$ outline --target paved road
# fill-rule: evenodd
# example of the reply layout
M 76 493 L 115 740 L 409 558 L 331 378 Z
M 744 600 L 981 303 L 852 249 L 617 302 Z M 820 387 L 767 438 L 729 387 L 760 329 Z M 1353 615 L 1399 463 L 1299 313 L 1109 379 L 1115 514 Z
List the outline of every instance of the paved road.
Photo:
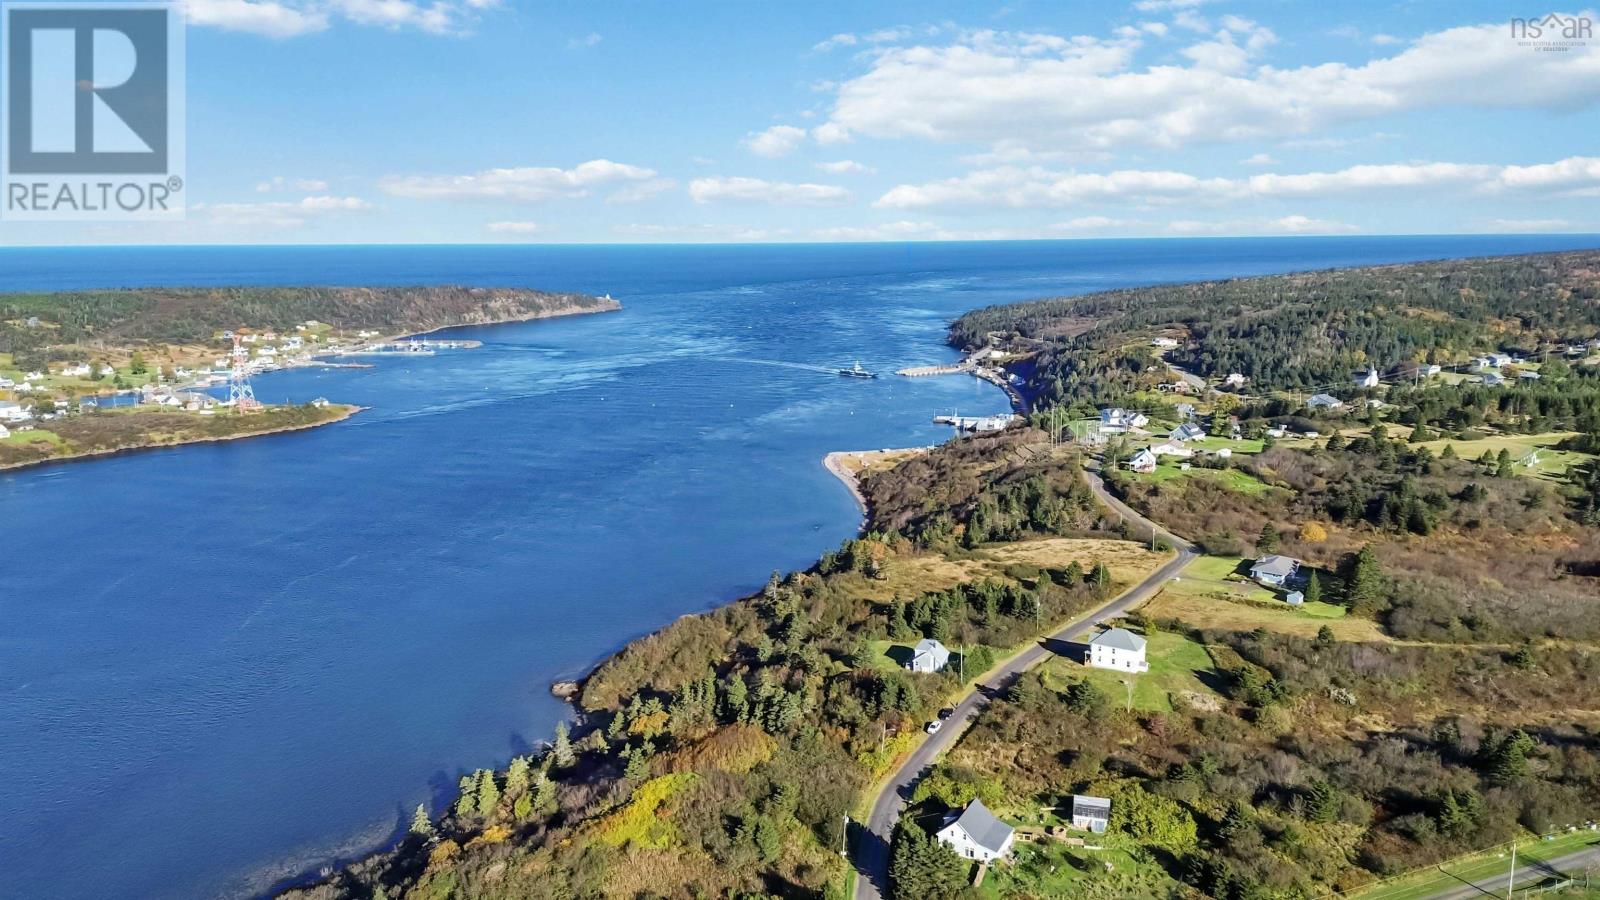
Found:
M 920 779 L 943 752 L 953 746 L 988 700 L 1002 692 L 1022 673 L 1054 655 L 1048 647 L 1054 642 L 1073 641 L 1104 621 L 1119 617 L 1156 594 L 1163 583 L 1171 579 L 1198 554 L 1191 545 L 1155 525 L 1107 493 L 1095 463 L 1084 477 L 1099 499 L 1135 528 L 1160 532 L 1179 551 L 1177 556 L 1142 581 L 1090 613 L 1070 623 L 1007 662 L 962 698 L 939 732 L 926 738 L 892 775 L 874 802 L 865 828 L 856 841 L 855 863 L 858 874 L 855 900 L 880 900 L 887 895 L 890 838 L 903 808 Z
M 1531 862 L 1517 866 L 1514 886 L 1518 890 L 1531 888 L 1548 880 L 1578 875 L 1581 883 L 1581 875 L 1587 868 L 1600 866 L 1600 842 L 1584 849 L 1542 862 Z M 1507 874 L 1502 872 L 1497 875 L 1471 882 L 1463 881 L 1460 885 L 1432 894 L 1427 900 L 1480 900 L 1485 897 L 1503 897 L 1507 886 Z

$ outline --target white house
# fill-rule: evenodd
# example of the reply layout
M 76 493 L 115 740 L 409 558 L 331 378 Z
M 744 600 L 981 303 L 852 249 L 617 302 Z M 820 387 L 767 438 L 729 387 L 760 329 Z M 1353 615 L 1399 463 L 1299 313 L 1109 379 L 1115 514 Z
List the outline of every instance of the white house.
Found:
M 936 834 L 936 838 L 965 859 L 988 862 L 1005 857 L 1011 849 L 1014 838 L 1014 830 L 996 817 L 979 800 L 974 799 L 959 815 L 952 813 L 944 825 Z
M 1105 433 L 1124 433 L 1130 429 L 1144 427 L 1149 421 L 1148 416 L 1140 412 L 1119 408 L 1109 408 L 1100 411 L 1100 430 Z
M 1355 380 L 1356 386 L 1368 389 L 1377 387 L 1380 382 L 1379 376 L 1375 369 L 1369 366 L 1369 370 L 1365 374 L 1357 376 Z
M 1111 669 L 1122 671 L 1143 672 L 1148 670 L 1145 639 L 1123 628 L 1112 628 L 1101 633 L 1091 640 L 1085 662 L 1092 667 Z
M 1077 829 L 1086 830 L 1096 834 L 1103 834 L 1108 828 L 1111 802 L 1109 798 L 1086 795 L 1074 795 L 1072 799 L 1072 826 Z
M 1541 376 L 1540 372 L 1525 369 L 1519 371 L 1517 374 L 1519 379 L 1530 380 L 1539 380 Z
M 1282 586 L 1293 578 L 1301 564 L 1300 560 L 1290 557 L 1274 554 L 1258 558 L 1250 569 L 1250 577 L 1259 583 L 1274 586 Z
M 90 365 L 86 363 L 66 365 L 62 370 L 61 375 L 68 377 L 87 377 L 91 374 L 92 370 Z
M 1197 410 L 1193 404 L 1185 403 L 1179 403 L 1174 408 L 1176 413 L 1186 419 L 1194 419 Z
M 1499 374 L 1492 372 L 1485 372 L 1481 377 L 1481 382 L 1487 386 L 1501 386 L 1505 384 L 1505 379 Z
M 924 638 L 914 646 L 911 657 L 905 667 L 914 672 L 935 673 L 943 670 L 949 662 L 950 652 L 939 640 Z
M 1311 397 L 1307 402 L 1307 406 L 1314 409 L 1317 408 L 1338 409 L 1344 406 L 1343 401 L 1329 394 L 1323 393 L 1319 393 Z
M 1442 370 L 1441 366 L 1436 364 L 1428 364 L 1423 370 L 1424 377 L 1432 377 L 1441 374 Z
M 4 425 L 0 425 L 0 439 L 4 439 L 9 437 L 11 433 Z
M 1129 467 L 1133 472 L 1146 474 L 1153 473 L 1157 465 L 1157 456 L 1147 448 L 1136 452 L 1129 461 Z
M 31 418 L 31 413 L 20 405 L 14 402 L 0 402 L 0 420 L 11 422 L 22 422 Z
M 1168 435 L 1172 440 L 1181 441 L 1186 441 L 1198 439 L 1205 436 L 1205 431 L 1198 424 L 1192 423 L 1185 423 L 1172 430 Z
M 1247 380 L 1245 376 L 1240 373 L 1230 373 L 1224 380 L 1225 385 L 1231 387 L 1242 387 Z
M 1274 439 L 1283 439 L 1287 434 L 1287 429 L 1280 426 L 1277 426 L 1266 429 L 1265 435 Z
M 1171 456 L 1185 458 L 1193 457 L 1195 451 L 1185 446 L 1181 441 L 1173 440 L 1152 445 L 1148 451 L 1157 456 Z
M 1232 450 L 1231 448 L 1224 447 L 1216 450 L 1215 454 L 1218 458 L 1223 459 L 1231 458 Z
M 1151 346 L 1160 349 L 1172 349 L 1179 346 L 1179 342 L 1175 339 L 1168 337 L 1159 337 L 1151 340 Z

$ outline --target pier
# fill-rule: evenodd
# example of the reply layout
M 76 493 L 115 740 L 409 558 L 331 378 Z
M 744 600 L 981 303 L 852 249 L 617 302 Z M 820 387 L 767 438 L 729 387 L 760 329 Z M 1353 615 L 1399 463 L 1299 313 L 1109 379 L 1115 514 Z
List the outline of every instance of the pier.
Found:
M 908 377 L 923 377 L 953 374 L 972 373 L 975 369 L 975 364 L 969 359 L 953 364 L 904 368 L 897 371 L 897 375 Z

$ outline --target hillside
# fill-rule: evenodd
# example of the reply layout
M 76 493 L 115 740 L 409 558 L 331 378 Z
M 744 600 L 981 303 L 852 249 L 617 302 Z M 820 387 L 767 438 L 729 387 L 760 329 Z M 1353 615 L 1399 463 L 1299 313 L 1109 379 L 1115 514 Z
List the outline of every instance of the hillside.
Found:
M 1164 334 L 1180 342 L 1166 359 L 1206 378 L 1240 373 L 1259 389 L 1309 389 L 1346 382 L 1354 371 L 1374 365 L 1381 373 L 1416 363 L 1457 363 L 1493 350 L 1529 356 L 1565 342 L 1600 337 L 1600 250 L 1563 253 L 1357 268 L 1189 284 L 1160 285 L 985 308 L 963 315 L 952 328 L 952 343 L 978 347 L 992 339 L 1013 340 L 1042 355 L 1029 383 L 1039 395 L 1074 397 L 1072 387 L 1100 376 L 1125 385 L 1147 357 L 1141 345 Z
M 311 319 L 342 331 L 370 330 L 383 334 L 422 332 L 450 326 L 484 324 L 619 308 L 617 301 L 572 293 L 550 293 L 524 289 L 451 286 L 375 287 L 262 287 L 150 288 L 102 291 L 0 294 L 0 353 L 11 353 L 17 367 L 32 368 L 74 357 L 73 345 L 89 348 L 117 348 L 147 344 L 192 344 L 208 342 L 220 331 L 242 328 L 287 331 Z

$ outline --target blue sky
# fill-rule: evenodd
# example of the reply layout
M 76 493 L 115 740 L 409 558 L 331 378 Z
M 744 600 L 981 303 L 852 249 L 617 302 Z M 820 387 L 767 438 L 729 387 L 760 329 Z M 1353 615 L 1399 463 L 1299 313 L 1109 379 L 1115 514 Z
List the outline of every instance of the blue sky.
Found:
M 188 0 L 188 221 L 175 224 L 3 224 L 3 243 L 629 242 L 883 240 L 1278 234 L 1600 231 L 1600 36 L 1560 52 L 1513 38 L 1508 3 L 1327 4 L 1264 0 L 1143 0 L 1122 4 L 789 3 L 596 3 L 537 5 L 509 0 Z

